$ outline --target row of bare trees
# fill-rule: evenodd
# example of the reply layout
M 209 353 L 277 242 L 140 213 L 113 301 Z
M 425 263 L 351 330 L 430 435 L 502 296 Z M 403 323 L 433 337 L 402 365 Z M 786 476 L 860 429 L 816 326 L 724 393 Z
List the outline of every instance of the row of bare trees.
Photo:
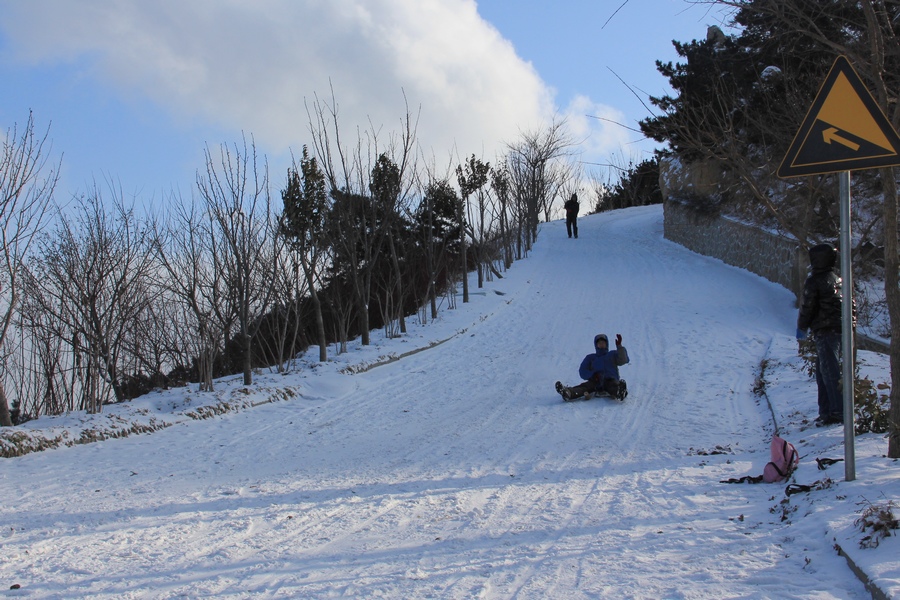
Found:
M 317 102 L 309 108 L 313 142 L 292 165 L 276 198 L 265 158 L 258 155 L 252 138 L 208 149 L 190 196 L 173 195 L 160 214 L 139 214 L 119 186 L 109 182 L 94 186 L 64 207 L 53 203 L 57 166 L 47 164 L 46 137 L 36 136 L 33 120 L 7 134 L 0 171 L 4 271 L 0 280 L 0 346 L 4 359 L 0 377 L 0 424 L 7 425 L 38 416 L 81 410 L 99 412 L 105 403 L 125 401 L 157 387 L 197 382 L 201 391 L 212 391 L 216 377 L 239 372 L 248 386 L 257 368 L 289 369 L 308 346 L 318 345 L 318 360 L 327 360 L 331 343 L 342 353 L 356 335 L 367 346 L 372 328 L 384 328 L 388 336 L 402 335 L 412 314 L 425 323 L 438 317 L 439 308 L 454 308 L 460 282 L 468 301 L 468 272 L 477 271 L 479 286 L 528 253 L 566 175 L 571 175 L 569 145 L 562 122 L 524 137 L 493 165 L 473 156 L 443 172 L 418 166 L 414 120 L 407 114 L 400 133 L 382 143 L 375 130 L 358 134 L 349 145 L 341 135 L 336 103 Z

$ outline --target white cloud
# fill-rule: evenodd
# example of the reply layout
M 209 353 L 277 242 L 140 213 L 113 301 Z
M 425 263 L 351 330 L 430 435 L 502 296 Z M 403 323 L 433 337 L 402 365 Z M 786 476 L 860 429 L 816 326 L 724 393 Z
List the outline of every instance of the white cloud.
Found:
M 517 57 L 511 45 L 478 16 L 473 0 L 215 0 L 158 0 L 153 2 L 85 0 L 75 3 L 37 0 L 5 7 L 15 23 L 7 22 L 8 35 L 14 40 L 19 57 L 32 62 L 87 59 L 96 75 L 133 93 L 145 94 L 180 117 L 206 119 L 215 124 L 252 133 L 260 144 L 276 152 L 308 142 L 308 118 L 303 101 L 330 96 L 333 87 L 343 127 L 352 131 L 371 122 L 388 132 L 397 129 L 405 111 L 404 92 L 414 113 L 421 109 L 419 137 L 424 146 L 446 154 L 455 143 L 462 155 L 513 140 L 520 129 L 545 119 L 553 110 L 551 94 L 532 67 Z
M 610 106 L 593 102 L 590 98 L 583 95 L 577 95 L 570 103 L 563 112 L 569 130 L 574 140 L 580 144 L 583 154 L 590 157 L 608 156 L 618 151 L 636 137 L 635 133 L 627 128 L 634 126 L 627 123 L 627 119 L 623 112 Z
M 579 95 L 562 111 L 555 106 L 554 92 L 493 26 L 481 19 L 474 0 L 121 0 L 31 0 L 19 3 L 1 0 L 6 33 L 17 60 L 27 63 L 70 63 L 125 93 L 148 97 L 184 122 L 195 121 L 253 135 L 263 152 L 277 156 L 311 142 L 305 102 L 329 98 L 333 87 L 343 131 L 351 135 L 372 123 L 385 136 L 397 130 L 405 113 L 404 94 L 413 115 L 419 114 L 418 138 L 424 152 L 446 157 L 454 148 L 461 157 L 473 153 L 490 159 L 509 142 L 562 114 L 566 118 L 574 139 L 582 142 L 583 155 L 593 157 L 614 152 L 634 136 L 619 126 L 587 115 L 625 122 L 622 112 Z M 214 144 L 231 140 L 208 140 Z

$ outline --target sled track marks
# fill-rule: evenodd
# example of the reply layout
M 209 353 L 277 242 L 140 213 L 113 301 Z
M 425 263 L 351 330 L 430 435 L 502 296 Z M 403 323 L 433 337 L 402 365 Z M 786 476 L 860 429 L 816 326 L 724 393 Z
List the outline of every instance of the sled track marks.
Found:
M 25 499 L 3 540 L 12 559 L 22 563 L 22 578 L 83 598 L 264 597 L 467 598 L 764 597 L 784 589 L 777 569 L 790 545 L 761 530 L 770 513 L 747 495 L 765 491 L 718 485 L 725 463 L 694 452 L 724 444 L 760 445 L 759 424 L 769 417 L 751 393 L 753 377 L 777 322 L 770 292 L 756 297 L 744 274 L 717 267 L 713 278 L 702 271 L 712 263 L 660 238 L 660 209 L 619 211 L 582 222 L 580 240 L 538 240 L 533 262 L 523 261 L 488 287 L 479 313 L 437 346 L 384 358 L 340 374 L 326 369 L 298 380 L 314 394 L 190 424 L 190 448 L 183 443 L 184 424 L 147 436 L 65 450 L 41 469 L 45 457 L 33 456 L 10 462 L 10 470 L 31 464 Z M 578 382 L 577 368 L 598 332 L 623 334 L 632 362 L 620 369 L 631 391 L 625 402 L 602 399 L 564 404 L 552 388 L 555 381 Z M 543 226 L 541 236 L 565 235 L 562 222 Z M 807 585 L 818 578 L 801 566 L 794 570 Z M 77 491 L 61 507 L 59 487 Z M 706 389 L 707 378 L 723 389 Z M 747 548 L 736 562 L 733 549 Z
M 507 277 L 513 289 L 489 314 L 440 345 L 354 376 L 353 393 L 326 403 L 316 418 L 341 425 L 322 429 L 313 443 L 335 449 L 335 465 L 354 464 L 354 474 L 332 473 L 329 466 L 303 468 L 296 490 L 310 486 L 312 497 L 296 501 L 309 514 L 287 541 L 298 549 L 297 560 L 310 575 L 302 582 L 284 583 L 309 594 L 331 590 L 389 596 L 413 585 L 422 596 L 547 598 L 555 590 L 582 590 L 585 597 L 603 597 L 642 583 L 641 573 L 673 551 L 666 535 L 694 526 L 700 539 L 706 539 L 729 524 L 703 522 L 706 505 L 722 499 L 647 494 L 698 477 L 697 456 L 689 456 L 689 448 L 711 447 L 733 437 L 757 409 L 750 395 L 750 379 L 760 351 L 754 334 L 721 335 L 732 323 L 713 323 L 698 329 L 696 315 L 721 302 L 734 307 L 735 318 L 752 322 L 759 310 L 753 299 L 730 296 L 727 283 L 711 283 L 696 276 L 696 265 L 685 269 L 683 261 L 705 261 L 666 241 L 638 236 L 626 217 L 605 224 L 602 236 L 583 226 L 581 239 L 568 244 L 550 244 L 534 249 L 552 262 L 599 261 L 598 273 L 568 269 L 539 271 L 513 270 Z M 631 391 L 624 403 L 605 399 L 565 404 L 553 390 L 553 381 L 577 382 L 577 369 L 597 332 L 623 333 L 632 362 L 620 369 Z M 651 594 L 676 594 L 679 580 L 701 566 L 669 563 Z M 704 373 L 718 369 L 734 372 L 732 390 L 704 390 Z M 655 438 L 672 439 L 674 431 L 690 431 L 690 437 L 654 456 Z M 661 302 L 692 317 L 669 323 L 654 317 Z M 456 386 L 433 377 L 439 372 L 464 373 L 479 385 Z M 366 431 L 367 414 L 378 414 L 377 424 L 393 434 Z M 354 483 L 352 490 L 326 490 L 330 479 Z M 644 269 L 656 280 L 639 283 L 627 269 Z M 613 555 L 624 537 L 630 540 L 628 556 Z M 353 556 L 348 564 L 328 565 L 330 558 Z M 697 516 L 693 526 L 677 517 L 687 512 Z

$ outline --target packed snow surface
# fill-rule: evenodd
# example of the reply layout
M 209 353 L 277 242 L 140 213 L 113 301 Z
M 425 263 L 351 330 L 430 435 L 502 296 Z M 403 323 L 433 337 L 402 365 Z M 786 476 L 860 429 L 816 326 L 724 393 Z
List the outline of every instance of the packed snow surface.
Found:
M 251 387 L 236 376 L 217 381 L 215 393 L 199 393 L 196 386 L 157 392 L 127 404 L 104 407 L 104 414 L 39 419 L 17 429 L 72 438 L 94 426 L 149 420 L 170 425 L 156 432 L 42 451 L 0 461 L 0 597 L 63 598 L 517 598 L 870 598 L 864 585 L 834 548 L 838 543 L 886 594 L 900 595 L 900 545 L 895 537 L 883 538 L 877 548 L 860 548 L 865 533 L 855 523 L 866 506 L 900 499 L 897 462 L 886 459 L 886 436 L 871 433 L 856 438 L 856 481 L 846 481 L 843 462 L 817 471 L 815 457 L 844 458 L 842 429 L 810 427 L 816 412 L 816 387 L 797 354 L 794 297 L 784 288 L 663 239 L 663 208 L 655 205 L 580 218 L 580 239 L 567 239 L 562 221 L 543 225 L 533 253 L 479 290 L 472 282 L 471 302 L 449 309 L 445 300 L 436 323 L 411 317 L 408 334 L 391 340 L 382 335 L 317 365 L 315 347 L 286 374 L 258 373 Z M 576 384 L 578 365 L 600 333 L 621 334 L 632 362 L 620 369 L 631 393 L 623 403 L 605 398 L 564 404 L 554 390 L 555 380 Z M 786 497 L 784 484 L 726 484 L 721 480 L 763 473 L 775 427 L 804 457 L 793 482 L 818 485 L 812 491 Z M 888 380 L 886 358 L 860 351 L 861 366 L 876 381 Z M 202 420 L 185 416 L 209 404 L 239 408 Z M 766 395 L 758 395 L 763 364 Z

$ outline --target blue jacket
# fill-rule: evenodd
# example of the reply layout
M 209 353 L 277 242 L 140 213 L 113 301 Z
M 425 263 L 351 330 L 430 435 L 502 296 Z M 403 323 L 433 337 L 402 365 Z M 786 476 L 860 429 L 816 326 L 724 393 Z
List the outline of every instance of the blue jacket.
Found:
M 580 366 L 579 371 L 580 377 L 585 380 L 590 380 L 596 376 L 599 381 L 611 378 L 617 380 L 619 379 L 618 366 L 627 364 L 629 360 L 626 349 L 622 346 L 618 346 L 615 350 L 603 349 L 587 355 L 583 360 Z M 607 337 L 601 334 L 594 338 L 595 341 L 594 346 L 596 349 L 596 340 L 602 337 Z

